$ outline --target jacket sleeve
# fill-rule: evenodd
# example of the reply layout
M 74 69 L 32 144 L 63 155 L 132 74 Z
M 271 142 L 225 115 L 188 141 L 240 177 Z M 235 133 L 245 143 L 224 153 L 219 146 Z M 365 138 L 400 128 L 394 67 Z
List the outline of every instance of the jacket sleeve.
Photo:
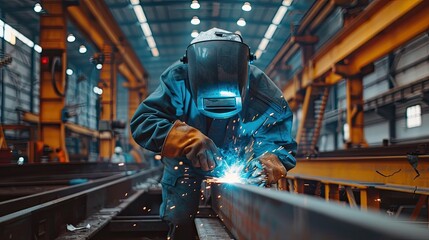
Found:
M 160 82 L 160 86 L 140 104 L 131 120 L 130 125 L 131 132 L 134 139 L 140 146 L 154 152 L 160 152 L 162 148 L 164 141 L 168 134 L 175 120 L 177 120 L 183 111 L 183 95 L 185 86 L 183 81 L 186 76 L 186 69 L 182 65 L 175 64 L 164 72 L 161 76 Z
M 262 123 L 254 133 L 253 136 L 254 139 L 253 146 L 255 157 L 260 156 L 265 153 L 269 152 L 277 155 L 287 170 L 292 169 L 296 164 L 295 156 L 297 148 L 297 144 L 292 135 L 291 130 L 292 126 L 293 114 L 287 102 L 282 95 L 281 91 L 277 87 L 260 69 L 253 69 L 251 77 L 255 77 L 257 86 L 253 85 L 250 86 L 250 90 L 255 97 L 259 102 L 263 102 L 263 113 L 260 117 Z

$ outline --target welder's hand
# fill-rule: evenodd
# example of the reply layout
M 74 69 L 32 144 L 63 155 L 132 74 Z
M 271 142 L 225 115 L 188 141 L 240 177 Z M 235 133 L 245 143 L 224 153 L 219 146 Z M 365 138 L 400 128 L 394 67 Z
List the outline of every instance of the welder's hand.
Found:
M 277 181 L 281 178 L 286 177 L 287 173 L 287 171 L 279 159 L 275 154 L 270 153 L 266 153 L 257 159 L 261 162 L 261 163 L 264 169 L 264 171 L 266 175 L 266 183 L 268 184 L 272 184 L 277 183 Z
M 219 151 L 213 141 L 198 130 L 178 120 L 177 119 L 165 140 L 162 150 L 161 155 L 167 157 L 171 158 L 185 156 L 191 161 L 193 166 L 197 168 L 201 168 L 202 170 L 207 171 L 214 169 L 221 155 L 220 155 Z
M 270 185 L 276 183 L 281 178 L 286 176 L 287 172 L 285 168 L 276 155 L 270 153 L 266 153 L 261 156 L 257 158 L 252 160 L 248 166 L 248 174 L 247 179 L 249 184 L 261 186 L 265 186 Z

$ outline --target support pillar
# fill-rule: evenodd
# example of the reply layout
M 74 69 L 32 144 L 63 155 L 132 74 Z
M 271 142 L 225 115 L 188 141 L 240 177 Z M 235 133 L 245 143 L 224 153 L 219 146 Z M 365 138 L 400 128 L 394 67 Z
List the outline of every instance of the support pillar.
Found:
M 101 96 L 101 100 L 100 105 L 101 109 L 100 116 L 100 124 L 108 127 L 106 128 L 100 129 L 100 158 L 104 161 L 109 161 L 111 156 L 112 156 L 115 145 L 115 138 L 111 125 L 112 121 L 116 119 L 116 104 L 117 75 L 117 67 L 115 64 L 114 53 L 111 45 L 104 45 L 103 49 L 104 61 L 103 66 L 101 70 L 100 76 L 99 87 L 103 89 L 103 93 Z
M 42 7 L 49 13 L 40 17 L 40 45 L 43 50 L 41 57 L 40 82 L 40 132 L 39 137 L 42 142 L 50 147 L 55 151 L 56 148 L 60 148 L 65 152 L 65 156 L 67 163 L 69 161 L 65 141 L 65 126 L 61 118 L 61 112 L 65 105 L 66 81 L 66 77 L 65 72 L 67 64 L 66 49 L 66 42 L 67 24 L 65 10 L 63 5 L 63 1 L 53 0 L 41 0 Z
M 349 138 L 345 140 L 345 148 L 350 149 L 348 148 L 367 146 L 364 134 L 364 120 L 363 97 L 363 84 L 361 76 L 354 76 L 347 78 L 346 89 L 347 120 L 349 131 Z
M 143 99 L 143 96 L 141 90 L 138 88 L 131 88 L 130 86 L 128 97 L 129 95 L 128 108 L 128 122 L 130 122 L 133 116 L 139 105 Z M 129 135 L 129 143 L 134 147 L 138 147 L 138 145 L 134 140 L 131 133 Z

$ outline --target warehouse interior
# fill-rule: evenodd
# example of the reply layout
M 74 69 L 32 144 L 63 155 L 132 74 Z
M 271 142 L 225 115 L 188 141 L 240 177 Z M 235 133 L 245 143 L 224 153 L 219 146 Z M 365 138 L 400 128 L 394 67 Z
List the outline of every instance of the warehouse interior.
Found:
M 427 239 L 429 222 L 429 1 L 421 0 L 216 0 L 210 1 L 198 0 L 0 0 L 0 239 L 165 239 L 169 227 L 160 218 L 162 161 L 160 153 L 146 150 L 133 140 L 130 130 L 130 121 L 139 105 L 160 86 L 160 76 L 169 66 L 183 57 L 190 42 L 201 32 L 214 27 L 238 33 L 256 57 L 252 64 L 261 69 L 281 90 L 293 113 L 292 134 L 297 143 L 296 165 L 272 190 L 244 184 L 214 184 L 203 192 L 199 213 L 195 221 L 200 239 L 285 239 L 286 235 L 293 239 Z M 119 146 L 123 159 L 119 163 L 112 160 Z

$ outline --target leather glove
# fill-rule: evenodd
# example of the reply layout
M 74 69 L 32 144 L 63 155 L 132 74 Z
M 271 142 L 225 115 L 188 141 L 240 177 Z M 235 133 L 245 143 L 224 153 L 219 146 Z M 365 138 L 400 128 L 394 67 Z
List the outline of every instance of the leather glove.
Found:
M 213 170 L 216 165 L 217 160 L 220 159 L 220 153 L 213 141 L 202 133 L 197 129 L 192 127 L 181 121 L 177 120 L 168 134 L 165 140 L 162 148 L 161 155 L 166 157 L 173 158 L 185 156 L 191 161 L 193 166 L 197 168 L 200 168 L 205 171 Z
M 254 184 L 261 186 L 275 184 L 280 179 L 286 177 L 287 171 L 279 159 L 275 154 L 270 153 L 266 153 L 261 156 L 257 158 L 252 160 L 249 169 L 251 173 L 249 177 L 249 183 Z

